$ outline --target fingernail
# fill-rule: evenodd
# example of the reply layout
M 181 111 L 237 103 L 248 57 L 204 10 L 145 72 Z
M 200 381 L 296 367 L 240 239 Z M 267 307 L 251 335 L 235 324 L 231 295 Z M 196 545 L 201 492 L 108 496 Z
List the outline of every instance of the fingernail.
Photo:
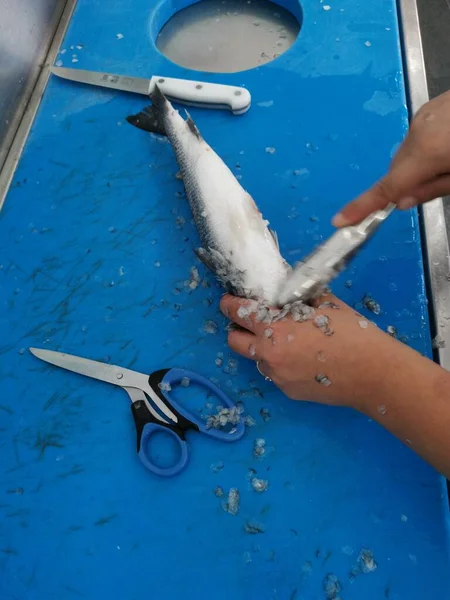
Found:
M 333 217 L 332 222 L 333 226 L 337 227 L 338 228 L 348 225 L 349 223 L 348 219 L 341 213 L 338 213 Z
M 414 197 L 410 196 L 402 198 L 397 202 L 397 207 L 401 210 L 406 210 L 415 206 L 419 203 L 418 199 Z

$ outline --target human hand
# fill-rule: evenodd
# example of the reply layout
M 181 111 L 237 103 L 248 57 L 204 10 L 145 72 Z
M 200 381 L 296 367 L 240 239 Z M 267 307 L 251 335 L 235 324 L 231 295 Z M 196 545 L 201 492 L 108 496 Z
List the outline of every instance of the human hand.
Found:
M 412 121 L 409 133 L 392 162 L 388 173 L 370 189 L 344 207 L 340 213 L 334 217 L 333 224 L 337 227 L 355 224 L 376 210 L 382 209 L 392 202 L 400 209 L 404 210 L 436 198 L 450 194 L 450 92 L 446 92 L 423 106 Z
M 258 361 L 261 372 L 268 377 L 289 397 L 293 399 L 314 401 L 326 404 L 343 405 L 359 408 L 370 399 L 382 395 L 381 387 L 389 369 L 398 369 L 402 345 L 335 297 L 327 295 L 318 300 L 312 318 L 304 322 L 295 322 L 291 316 L 271 324 L 257 322 L 256 313 L 257 302 L 225 295 L 221 301 L 221 311 L 235 323 L 247 331 L 229 331 L 228 342 L 232 350 L 251 360 Z M 256 311 L 247 316 L 248 309 Z

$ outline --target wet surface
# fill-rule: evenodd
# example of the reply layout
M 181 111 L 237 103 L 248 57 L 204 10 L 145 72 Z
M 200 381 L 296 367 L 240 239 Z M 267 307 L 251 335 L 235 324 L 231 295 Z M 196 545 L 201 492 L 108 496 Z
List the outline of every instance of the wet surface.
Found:
M 275 59 L 286 51 L 295 41 L 300 29 L 299 21 L 287 10 L 267 0 L 251 0 L 242 2 L 238 0 L 204 0 L 175 14 L 163 28 L 157 39 L 157 46 L 162 53 L 175 63 L 192 69 L 213 72 L 235 72 L 257 67 Z

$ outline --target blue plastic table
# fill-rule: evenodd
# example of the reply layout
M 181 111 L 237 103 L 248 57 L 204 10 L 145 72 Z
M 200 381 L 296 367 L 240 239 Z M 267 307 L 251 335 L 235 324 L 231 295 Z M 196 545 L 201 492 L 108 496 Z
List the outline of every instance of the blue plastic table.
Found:
M 224 321 L 217 310 L 221 290 L 193 255 L 198 242 L 170 146 L 127 125 L 125 117 L 146 105 L 146 98 L 82 86 L 51 78 L 0 218 L 0 461 L 0 599 L 5 600 L 127 599 L 274 599 L 417 600 L 450 597 L 448 503 L 443 478 L 380 427 L 355 411 L 290 402 L 258 375 L 253 364 L 228 354 Z M 166 18 L 185 4 L 175 1 L 156 6 L 142 0 L 80 0 L 58 57 L 64 65 L 147 77 L 153 73 L 245 85 L 252 92 L 253 106 L 244 117 L 193 108 L 191 113 L 205 137 L 241 179 L 279 235 L 283 254 L 294 263 L 331 232 L 331 214 L 382 175 L 406 131 L 408 122 L 395 0 L 330 2 L 331 11 L 315 0 L 303 2 L 303 26 L 296 44 L 279 59 L 261 68 L 234 75 L 193 74 L 168 62 L 154 47 L 155 34 Z M 150 475 L 137 460 L 129 402 L 122 391 L 39 363 L 26 349 L 31 346 L 65 351 L 145 371 L 172 366 L 190 368 L 215 379 L 236 401 L 241 399 L 257 423 L 238 444 L 221 444 L 193 434 L 190 465 L 180 476 L 167 481 Z M 382 307 L 380 316 L 365 313 L 382 328 L 394 325 L 402 339 L 422 353 L 431 355 L 420 236 L 416 212 L 394 214 L 333 288 L 342 299 L 358 307 L 365 293 L 371 293 Z M 229 515 L 213 492 L 216 485 L 239 488 L 242 506 L 237 516 Z M 247 479 L 250 467 L 270 482 L 267 492 L 256 494 Z M 358 557 L 362 549 L 372 552 L 378 568 L 358 573 Z M 209 287 L 187 290 L 185 283 L 194 264 Z M 268 451 L 262 460 L 252 456 L 256 437 L 265 438 Z M 243 526 L 254 519 L 264 525 L 264 533 L 249 535 Z M 267 423 L 260 416 L 261 407 L 272 413 Z M 299 6 L 286 5 L 299 15 Z M 223 365 L 215 362 L 223 352 Z

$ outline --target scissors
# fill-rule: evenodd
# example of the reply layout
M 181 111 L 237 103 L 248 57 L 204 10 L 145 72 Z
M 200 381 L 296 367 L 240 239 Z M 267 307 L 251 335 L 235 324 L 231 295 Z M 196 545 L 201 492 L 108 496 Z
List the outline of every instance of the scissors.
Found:
M 174 368 L 158 370 L 148 375 L 117 366 L 54 351 L 30 348 L 32 354 L 43 361 L 79 374 L 122 387 L 130 397 L 131 407 L 137 434 L 137 451 L 142 464 L 151 472 L 160 476 L 170 477 L 179 474 L 188 463 L 188 449 L 185 435 L 188 430 L 198 431 L 220 441 L 229 442 L 237 441 L 244 435 L 245 427 L 242 419 L 229 431 L 212 428 L 208 428 L 207 423 L 192 413 L 187 411 L 167 395 L 171 388 L 187 379 L 205 388 L 217 397 L 222 405 L 230 409 L 236 408 L 232 400 L 208 379 L 196 373 L 184 369 Z M 164 432 L 172 437 L 177 442 L 180 452 L 178 462 L 168 467 L 161 467 L 153 462 L 149 450 L 149 440 L 156 432 Z

